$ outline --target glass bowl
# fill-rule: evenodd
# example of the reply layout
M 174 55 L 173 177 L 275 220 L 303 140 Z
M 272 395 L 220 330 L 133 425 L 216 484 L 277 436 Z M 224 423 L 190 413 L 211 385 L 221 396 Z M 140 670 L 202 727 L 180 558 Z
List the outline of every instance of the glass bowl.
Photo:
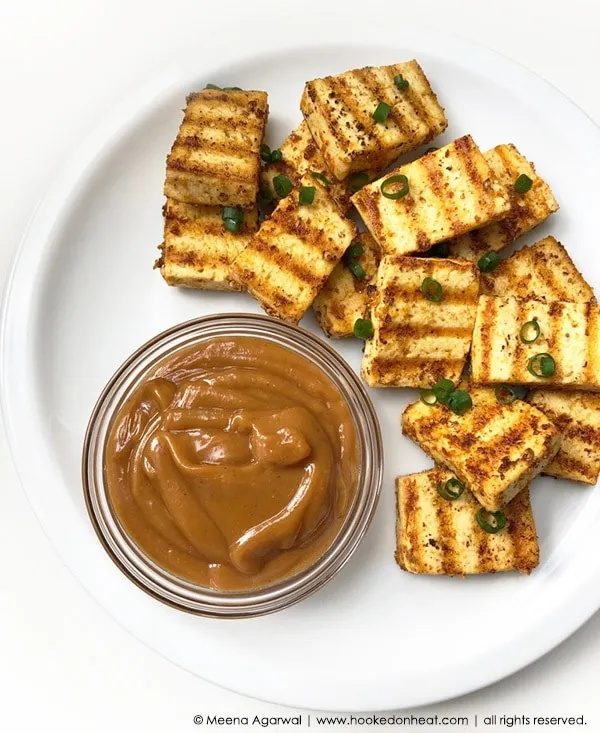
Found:
M 265 316 L 248 314 L 219 314 L 185 322 L 159 334 L 133 353 L 111 378 L 100 396 L 90 419 L 83 446 L 82 475 L 85 501 L 92 524 L 103 546 L 116 565 L 139 587 L 157 599 L 175 608 L 207 617 L 244 618 L 266 614 L 286 608 L 312 594 L 333 577 L 349 559 L 364 535 L 374 514 L 380 493 L 383 469 L 383 449 L 380 428 L 374 408 L 362 382 L 340 355 L 326 343 L 308 331 Z M 357 492 L 345 521 L 330 547 L 314 564 L 297 574 L 271 585 L 247 591 L 225 592 L 198 585 L 178 577 L 161 567 L 141 550 L 125 532 L 112 508 L 104 478 L 104 449 L 113 418 L 124 401 L 157 363 L 181 349 L 215 338 L 240 336 L 264 339 L 287 348 L 311 362 L 329 377 L 347 403 L 352 417 L 359 447 L 360 463 Z

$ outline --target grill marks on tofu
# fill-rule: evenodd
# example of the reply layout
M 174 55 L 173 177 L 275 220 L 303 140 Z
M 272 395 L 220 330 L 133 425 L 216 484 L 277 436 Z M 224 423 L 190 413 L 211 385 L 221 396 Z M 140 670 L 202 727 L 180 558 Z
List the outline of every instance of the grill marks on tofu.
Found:
M 376 293 L 375 281 L 379 265 L 380 255 L 379 247 L 369 233 L 362 233 L 352 242 L 363 245 L 364 252 L 358 260 L 366 272 L 365 279 L 357 279 L 352 273 L 345 262 L 339 262 L 313 303 L 313 308 L 317 321 L 327 336 L 340 338 L 352 336 L 356 319 L 367 317 L 370 305 Z
M 317 294 L 356 235 L 356 226 L 342 215 L 326 188 L 310 176 L 300 179 L 301 186 L 315 186 L 317 191 L 312 205 L 299 205 L 299 188 L 295 189 L 281 201 L 269 220 L 265 221 L 247 246 L 233 264 L 232 275 L 234 280 L 256 298 L 267 313 L 293 323 L 297 323 L 312 303 Z
M 244 212 L 244 219 L 238 234 L 229 233 L 223 226 L 221 207 L 204 206 L 187 204 L 168 199 L 164 208 L 165 225 L 161 256 L 155 266 L 159 268 L 163 277 L 168 284 L 194 288 L 216 290 L 239 289 L 237 285 L 231 283 L 231 264 L 249 242 L 253 234 L 257 229 L 257 208 Z
M 486 294 L 498 296 L 510 296 L 522 299 L 535 299 L 550 302 L 554 301 L 577 302 L 595 302 L 594 293 L 578 270 L 565 249 L 554 237 L 549 236 L 531 246 L 523 248 L 501 263 L 492 273 L 482 276 L 482 289 Z
M 487 534 L 478 524 L 476 518 L 480 505 L 468 489 L 455 502 L 442 499 L 437 490 L 438 484 L 443 484 L 454 475 L 442 468 L 397 478 L 397 539 L 396 560 L 401 568 L 411 573 L 437 575 L 465 575 L 517 570 L 529 574 L 539 563 L 539 545 L 529 497 L 529 490 L 525 489 L 503 510 L 507 520 L 507 527 L 496 534 Z
M 510 213 L 504 218 L 468 233 L 450 243 L 450 255 L 476 261 L 488 251 L 499 251 L 541 223 L 549 216 L 558 210 L 559 206 L 548 184 L 538 176 L 532 163 L 522 156 L 514 145 L 504 143 L 483 154 L 485 159 L 501 184 L 505 186 L 510 199 Z M 527 175 L 533 182 L 532 188 L 525 194 L 515 192 L 514 185 L 521 173 Z
M 553 301 L 549 303 L 505 297 L 481 296 L 478 306 L 471 353 L 472 376 L 474 383 L 491 384 L 499 383 L 577 388 L 600 392 L 600 308 L 594 303 L 578 303 Z M 537 354 L 549 353 L 555 361 L 555 374 L 549 377 L 536 377 L 528 371 L 529 359 Z M 537 320 L 540 328 L 540 336 L 533 344 L 522 343 L 519 336 L 521 327 L 531 320 Z
M 260 146 L 263 140 L 268 113 L 267 96 L 266 92 L 205 90 L 189 95 L 183 121 L 167 160 L 167 171 L 164 192 L 166 196 L 185 203 L 253 208 L 257 197 L 260 169 Z
M 439 464 L 451 470 L 471 491 L 479 502 L 489 511 L 497 511 L 508 503 L 538 475 L 555 456 L 560 446 L 560 433 L 551 421 L 537 408 L 518 400 L 510 404 L 499 403 L 492 389 L 468 386 L 474 406 L 462 416 L 456 415 L 443 405 L 425 405 L 420 401 L 407 407 L 403 415 L 402 432 L 412 439 Z
M 377 67 L 367 67 L 307 82 L 301 101 L 301 109 L 310 130 L 325 159 L 328 167 L 338 180 L 345 180 L 351 173 L 371 168 L 383 169 L 401 154 L 410 151 L 431 140 L 446 129 L 448 123 L 443 110 L 423 71 L 417 62 L 413 60 L 406 63 Z M 380 101 L 388 104 L 392 109 L 384 123 L 376 122 L 372 116 Z M 410 83 L 407 89 L 399 90 L 394 83 L 394 77 L 400 74 Z
M 593 485 L 597 482 L 600 471 L 600 395 L 587 392 L 573 391 L 533 390 L 529 397 L 529 402 L 547 415 L 563 434 L 563 438 L 560 450 L 552 462 L 545 467 L 544 474 Z
M 430 387 L 443 377 L 458 383 L 469 350 L 479 294 L 479 270 L 470 262 L 430 258 L 397 257 L 388 255 L 381 261 L 377 282 L 378 296 L 371 313 L 374 330 L 373 337 L 366 342 L 362 365 L 362 377 L 371 386 Z M 425 278 L 433 278 L 442 286 L 443 294 L 440 303 L 427 300 L 420 289 Z
M 362 189 L 352 197 L 352 201 L 385 254 L 401 255 L 425 251 L 436 244 L 506 216 L 510 208 L 510 201 L 505 187 L 499 183 L 471 136 L 463 136 L 449 145 L 397 169 Z M 401 199 L 389 199 L 382 195 L 381 183 L 394 175 L 406 175 L 410 192 Z

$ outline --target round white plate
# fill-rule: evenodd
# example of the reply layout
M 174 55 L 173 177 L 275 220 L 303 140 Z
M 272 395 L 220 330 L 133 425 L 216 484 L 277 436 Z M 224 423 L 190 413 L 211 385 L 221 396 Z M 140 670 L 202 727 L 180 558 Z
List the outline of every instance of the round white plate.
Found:
M 430 703 L 482 687 L 528 664 L 567 637 L 600 606 L 599 493 L 589 488 L 547 479 L 536 480 L 532 496 L 541 544 L 541 566 L 530 578 L 513 574 L 463 579 L 418 577 L 402 572 L 394 562 L 394 476 L 428 468 L 430 460 L 400 433 L 399 414 L 416 392 L 405 390 L 372 392 L 385 436 L 386 466 L 383 493 L 374 523 L 352 560 L 326 588 L 295 607 L 269 617 L 243 621 L 205 620 L 165 607 L 130 584 L 104 553 L 89 524 L 82 497 L 79 466 L 83 434 L 95 399 L 117 366 L 146 339 L 177 322 L 212 312 L 259 310 L 248 296 L 169 289 L 152 266 L 161 237 L 161 208 L 165 157 L 178 128 L 185 94 L 209 82 L 269 90 L 271 111 L 267 141 L 276 145 L 300 120 L 298 106 L 304 80 L 356 67 L 419 58 L 447 110 L 450 125 L 443 141 L 471 132 L 483 149 L 511 141 L 535 162 L 561 202 L 562 211 L 527 239 L 531 242 L 550 232 L 561 239 L 592 285 L 600 286 L 597 238 L 597 177 L 600 166 L 600 132 L 584 114 L 547 83 L 497 54 L 444 35 L 404 28 L 394 17 L 364 38 L 363 29 L 338 16 L 321 23 L 300 16 L 262 38 L 260 57 L 242 32 L 220 55 L 202 54 L 180 74 L 155 81 L 110 118 L 67 164 L 34 218 L 15 263 L 5 305 L 2 336 L 2 400 L 12 452 L 31 503 L 58 552 L 84 586 L 123 626 L 165 657 L 204 678 L 241 693 L 293 706 L 334 710 L 380 710 Z M 339 350 L 358 370 L 361 344 L 349 340 Z M 331 46 L 326 35 L 333 33 L 344 43 Z M 309 316 L 303 324 L 315 328 Z

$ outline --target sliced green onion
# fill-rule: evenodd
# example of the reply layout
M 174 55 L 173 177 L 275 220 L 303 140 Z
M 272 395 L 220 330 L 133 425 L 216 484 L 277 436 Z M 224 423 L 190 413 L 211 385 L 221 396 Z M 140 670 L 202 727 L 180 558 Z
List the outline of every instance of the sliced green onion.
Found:
M 282 160 L 283 160 L 283 155 L 280 149 L 276 149 L 271 152 L 271 161 L 274 162 L 278 162 Z
M 302 186 L 299 191 L 299 203 L 302 205 L 309 205 L 313 203 L 315 198 L 316 190 L 315 186 L 306 187 L 308 186 Z
M 441 302 L 443 295 L 443 290 L 441 284 L 433 278 L 428 277 L 423 280 L 421 287 L 421 291 L 427 299 L 433 302 Z
M 353 329 L 353 333 L 355 337 L 365 340 L 370 338 L 373 334 L 373 324 L 371 320 L 359 318 L 355 321 Z
M 348 247 L 344 255 L 344 259 L 349 262 L 353 260 L 357 259 L 364 254 L 364 249 L 363 245 L 359 242 L 355 242 Z
M 543 353 L 530 357 L 528 364 L 528 371 L 534 376 L 542 378 L 549 378 L 555 374 L 556 366 L 554 358 L 549 353 Z
M 356 192 L 360 190 L 363 186 L 369 182 L 369 174 L 365 171 L 362 171 L 351 174 L 349 178 L 349 185 L 352 192 Z
M 330 186 L 330 181 L 321 173 L 316 171 L 312 171 L 311 176 L 317 180 L 322 184 L 324 185 L 324 187 L 328 189 Z
M 433 406 L 438 403 L 438 399 L 433 389 L 421 389 L 420 394 L 420 401 L 429 406 Z
M 449 244 L 446 242 L 436 244 L 427 251 L 426 256 L 437 257 L 445 258 L 449 256 Z
M 494 534 L 500 531 L 506 527 L 507 521 L 504 513 L 500 511 L 494 512 L 490 512 L 481 507 L 477 513 L 476 518 L 478 524 L 486 533 Z
M 539 337 L 541 333 L 540 326 L 535 318 L 532 320 L 527 322 L 521 327 L 520 332 L 520 339 L 523 343 L 527 344 L 534 343 Z
M 455 390 L 448 396 L 447 404 L 451 411 L 458 415 L 462 415 L 473 406 L 472 399 L 468 392 L 461 390 Z
M 266 143 L 262 143 L 260 147 L 260 156 L 262 160 L 266 163 L 271 162 L 271 155 L 272 155 L 270 147 Z
M 530 177 L 525 174 L 519 175 L 514 184 L 514 188 L 517 193 L 524 194 L 528 192 L 533 186 L 533 181 Z
M 481 257 L 478 262 L 478 266 L 481 272 L 487 273 L 493 271 L 500 264 L 501 260 L 498 254 L 494 251 L 490 251 Z
M 455 478 L 450 478 L 445 484 L 439 483 L 437 489 L 440 496 L 449 501 L 453 501 L 459 498 L 464 492 L 465 488 L 464 484 Z
M 284 198 L 288 196 L 293 189 L 293 185 L 288 176 L 284 174 L 279 174 L 273 178 L 273 186 L 275 191 L 280 198 Z
M 409 185 L 408 178 L 404 175 L 394 175 L 382 182 L 380 188 L 383 196 L 389 199 L 399 199 L 405 197 L 409 192 Z M 399 189 L 395 184 L 400 184 Z
M 379 103 L 372 116 L 375 121 L 379 123 L 384 123 L 391 111 L 392 107 L 384 102 L 379 102 Z
M 222 218 L 225 229 L 230 232 L 237 233 L 242 225 L 243 219 L 243 212 L 237 208 L 231 207 L 223 207 L 222 212 Z
M 364 268 L 361 263 L 356 260 L 353 260 L 348 263 L 348 267 L 356 279 L 363 280 L 366 276 L 366 272 Z
M 394 77 L 394 83 L 396 87 L 400 90 L 401 90 L 405 89 L 409 87 L 409 82 L 401 75 L 403 74 L 399 74 Z
M 433 391 L 436 396 L 438 401 L 442 404 L 448 404 L 449 396 L 455 391 L 455 387 L 453 382 L 449 379 L 443 378 L 438 381 L 433 387 Z
M 224 219 L 223 222 L 224 228 L 228 231 L 235 234 L 239 232 L 240 227 L 240 223 L 233 219 Z
M 501 384 L 503 385 L 497 385 L 494 390 L 497 401 L 502 404 L 510 404 L 514 402 L 517 398 L 516 392 L 510 386 Z
M 217 90 L 222 91 L 222 88 L 214 84 L 210 83 L 205 86 L 205 90 Z
M 232 87 L 225 87 L 224 86 L 223 91 L 244 91 L 239 87 L 236 86 Z

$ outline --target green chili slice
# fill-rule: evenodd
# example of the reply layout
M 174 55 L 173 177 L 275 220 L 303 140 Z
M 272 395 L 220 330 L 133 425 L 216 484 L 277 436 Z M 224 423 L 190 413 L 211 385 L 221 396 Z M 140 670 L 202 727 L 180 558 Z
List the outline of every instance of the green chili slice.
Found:
M 507 521 L 504 513 L 500 511 L 494 512 L 490 512 L 481 507 L 477 513 L 476 518 L 478 524 L 486 533 L 494 534 L 500 531 L 506 527 Z
M 490 251 L 481 257 L 478 262 L 478 266 L 481 272 L 488 273 L 494 270 L 500 264 L 501 260 L 498 254 L 494 251 Z
M 404 78 L 402 74 L 399 74 L 394 77 L 394 83 L 396 87 L 400 90 L 403 90 L 409 87 L 409 82 Z
M 438 403 L 438 399 L 433 389 L 421 389 L 420 394 L 420 401 L 429 406 L 433 406 Z
M 326 176 L 325 176 L 321 173 L 316 171 L 312 171 L 310 175 L 321 183 L 328 189 L 330 186 L 330 182 Z
M 514 184 L 514 188 L 517 193 L 524 194 L 528 192 L 533 186 L 533 181 L 530 177 L 525 174 L 519 175 Z
M 502 384 L 496 386 L 494 391 L 497 401 L 502 404 L 510 404 L 514 402 L 517 398 L 516 392 L 511 387 L 507 385 Z
M 302 186 L 299 191 L 299 203 L 302 205 L 309 205 L 313 203 L 315 198 L 316 190 L 315 186 Z
M 465 488 L 464 484 L 455 478 L 450 478 L 445 484 L 439 483 L 437 489 L 438 492 L 441 497 L 449 501 L 453 501 L 459 498 L 464 492 Z
M 347 249 L 344 255 L 344 259 L 349 262 L 350 261 L 357 259 L 364 254 L 364 249 L 363 245 L 359 242 L 355 242 L 350 245 Z
M 374 112 L 372 116 L 375 121 L 381 123 L 385 122 L 391 111 L 392 107 L 384 102 L 380 102 Z
M 380 188 L 383 196 L 389 199 L 397 200 L 404 197 L 409 193 L 409 185 L 408 178 L 404 175 L 400 174 L 389 177 L 382 182 Z
M 554 375 L 556 370 L 556 364 L 554 359 L 549 353 L 541 353 L 533 356 L 529 359 L 528 366 L 528 371 L 534 376 L 541 378 L 548 378 Z
M 472 399 L 468 392 L 463 390 L 455 390 L 448 396 L 447 405 L 451 411 L 458 415 L 462 415 L 473 406 Z
M 445 378 L 441 379 L 434 385 L 432 389 L 437 398 L 438 402 L 447 406 L 450 395 L 455 391 L 455 387 L 453 382 L 448 379 Z
M 534 343 L 539 338 L 541 331 L 539 324 L 535 318 L 523 324 L 520 330 L 520 339 L 523 343 L 527 344 Z
M 373 324 L 371 320 L 359 318 L 355 321 L 353 329 L 353 333 L 355 337 L 365 340 L 370 338 L 373 334 Z
M 421 291 L 425 297 L 427 299 L 433 302 L 441 302 L 443 295 L 443 289 L 441 284 L 436 280 L 426 276 L 421 285 Z
M 273 178 L 273 186 L 275 191 L 280 198 L 284 198 L 288 196 L 291 192 L 293 188 L 293 185 L 288 176 L 284 174 L 279 174 Z
M 366 272 L 364 268 L 361 263 L 356 260 L 351 260 L 348 264 L 349 269 L 356 279 L 363 280 L 366 276 Z

